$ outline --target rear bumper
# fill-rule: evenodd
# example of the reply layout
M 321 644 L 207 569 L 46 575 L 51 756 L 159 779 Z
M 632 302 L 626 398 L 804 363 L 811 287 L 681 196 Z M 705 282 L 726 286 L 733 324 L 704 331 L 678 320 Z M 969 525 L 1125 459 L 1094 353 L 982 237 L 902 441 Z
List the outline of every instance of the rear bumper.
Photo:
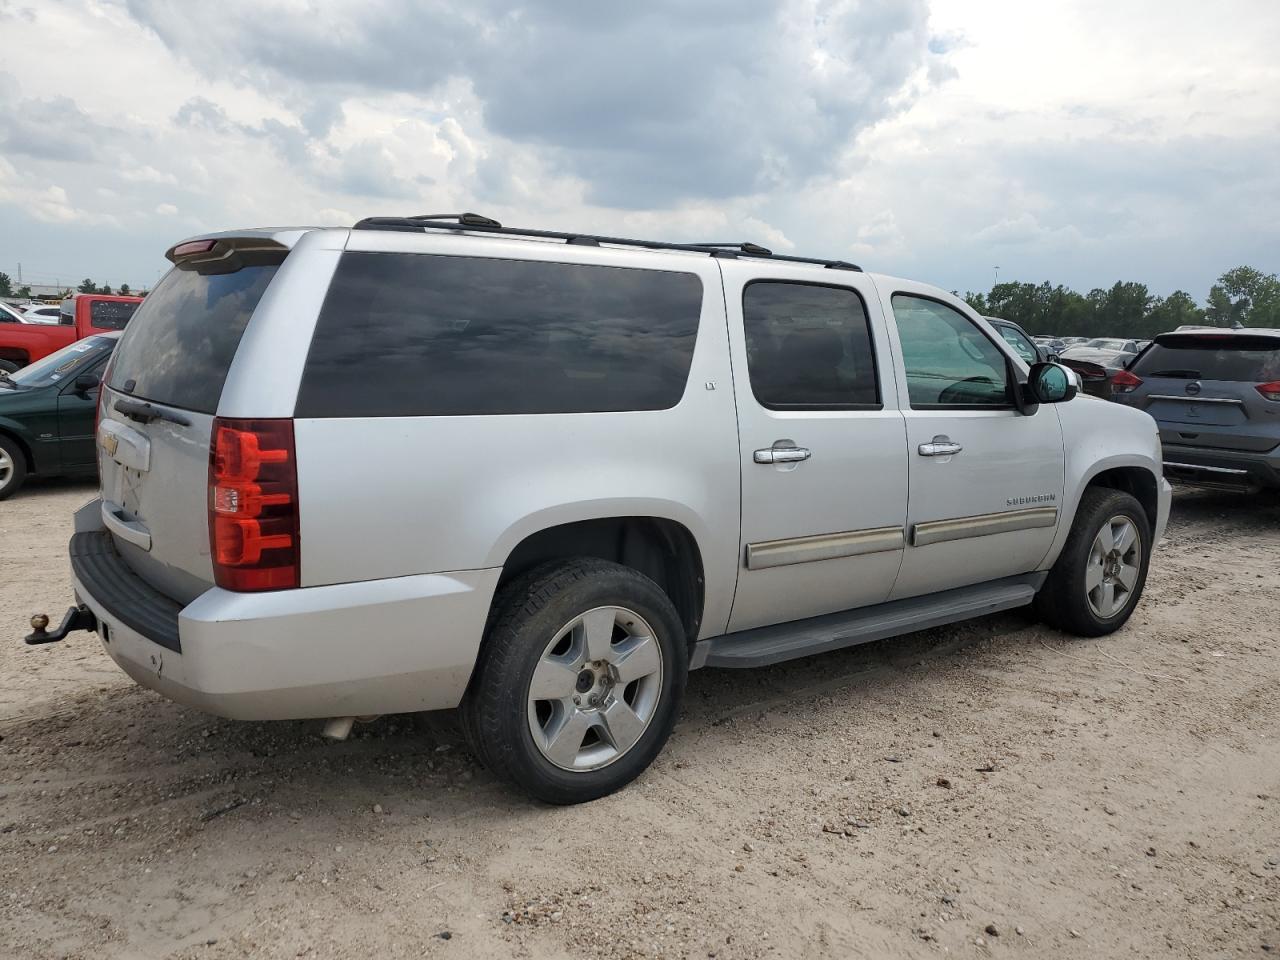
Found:
M 1186 446 L 1165 443 L 1163 447 L 1164 473 L 1170 480 L 1208 487 L 1243 490 L 1257 490 L 1265 488 L 1280 488 L 1280 455 L 1273 451 L 1259 453 L 1216 448 Z
M 499 570 L 461 571 L 262 593 L 236 593 L 213 587 L 182 609 L 131 573 L 111 544 L 108 533 L 94 527 L 85 510 L 99 510 L 96 500 L 77 514 L 77 536 L 73 538 L 72 573 L 76 598 L 97 617 L 99 636 L 108 655 L 136 682 L 178 702 L 224 717 L 249 720 L 319 718 L 452 708 L 460 702 L 474 667 Z M 176 622 L 172 636 L 167 632 L 165 616 Z

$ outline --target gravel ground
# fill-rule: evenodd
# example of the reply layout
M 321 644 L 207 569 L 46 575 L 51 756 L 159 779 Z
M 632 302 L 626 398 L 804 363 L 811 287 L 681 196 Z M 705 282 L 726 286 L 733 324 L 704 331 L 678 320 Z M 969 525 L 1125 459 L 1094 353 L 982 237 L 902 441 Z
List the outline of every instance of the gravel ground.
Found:
M 86 633 L 49 648 L 27 648 L 18 641 L 31 612 L 62 613 L 69 599 L 65 552 L 72 509 L 93 494 L 87 483 L 36 483 L 0 507 L 0 682 L 0 955 L 27 958 L 62 957 L 720 957 L 1201 957 L 1280 955 L 1280 500 L 1181 492 L 1139 611 L 1120 634 L 1092 642 L 1067 638 L 1008 614 L 758 671 L 694 673 L 683 716 L 665 753 L 640 781 L 616 796 L 569 810 L 534 805 L 502 788 L 468 756 L 449 714 L 382 718 L 339 745 L 320 740 L 318 722 L 242 724 L 201 715 L 132 685 Z

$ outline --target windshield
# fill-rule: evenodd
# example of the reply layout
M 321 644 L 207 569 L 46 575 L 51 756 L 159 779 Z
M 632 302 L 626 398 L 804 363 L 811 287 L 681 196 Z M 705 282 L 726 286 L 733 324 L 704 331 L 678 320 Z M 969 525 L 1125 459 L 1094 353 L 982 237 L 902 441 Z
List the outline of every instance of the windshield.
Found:
M 110 353 L 118 338 L 106 336 L 95 336 L 80 340 L 11 374 L 9 379 L 12 383 L 25 388 L 45 387 L 74 377 L 96 364 L 101 359 Z
M 0 303 L 0 323 L 7 322 L 23 322 L 20 314 L 5 304 Z
M 1113 350 L 1122 350 L 1125 346 L 1125 341 L 1114 339 L 1099 338 L 1090 340 L 1084 345 L 1090 348 L 1097 348 Z
M 1133 372 L 1140 377 L 1164 377 L 1189 380 L 1208 380 L 1265 383 L 1280 379 L 1280 338 L 1226 335 L 1208 336 L 1183 336 L 1162 337 L 1134 364 Z

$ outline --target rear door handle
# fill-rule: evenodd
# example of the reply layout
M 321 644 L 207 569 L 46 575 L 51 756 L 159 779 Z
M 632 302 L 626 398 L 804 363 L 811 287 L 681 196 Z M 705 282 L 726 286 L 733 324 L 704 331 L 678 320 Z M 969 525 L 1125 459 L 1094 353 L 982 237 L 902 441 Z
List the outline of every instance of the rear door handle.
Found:
M 936 435 L 932 441 L 920 444 L 917 452 L 922 456 L 932 457 L 937 456 L 948 456 L 957 454 L 963 450 L 962 445 L 952 441 L 946 435 Z
M 758 464 L 770 464 L 798 462 L 811 458 L 811 451 L 807 448 L 795 446 L 775 446 L 774 447 L 756 450 L 753 455 L 754 462 Z

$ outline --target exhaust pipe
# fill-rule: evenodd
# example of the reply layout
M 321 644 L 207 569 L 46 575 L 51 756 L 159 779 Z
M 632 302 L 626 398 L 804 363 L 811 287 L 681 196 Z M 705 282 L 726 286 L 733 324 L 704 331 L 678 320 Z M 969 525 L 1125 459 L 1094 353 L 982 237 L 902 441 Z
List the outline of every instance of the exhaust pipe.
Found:
M 325 738 L 337 741 L 345 741 L 349 736 L 356 720 L 354 716 L 330 718 L 325 724 L 322 734 Z

